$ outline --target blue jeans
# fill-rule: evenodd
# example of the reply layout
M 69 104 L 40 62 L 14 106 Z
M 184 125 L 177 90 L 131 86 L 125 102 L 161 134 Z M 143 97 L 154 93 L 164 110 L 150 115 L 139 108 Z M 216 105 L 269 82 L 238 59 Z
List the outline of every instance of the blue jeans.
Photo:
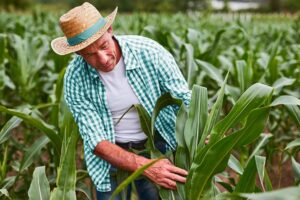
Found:
M 142 176 L 141 176 L 134 181 L 135 186 L 140 200 L 159 200 L 159 193 L 157 187 L 150 181 L 146 178 Z M 101 192 L 96 190 L 97 198 L 97 200 L 108 200 L 114 191 L 120 183 L 118 183 L 116 173 L 118 169 L 116 167 L 112 166 L 111 165 L 110 173 L 111 191 L 107 192 Z M 156 148 L 160 150 L 162 153 L 166 153 L 166 144 L 164 140 L 158 135 L 155 139 L 155 144 Z M 127 188 L 126 200 L 130 200 L 132 188 L 130 184 Z M 121 195 L 120 193 L 115 199 L 116 200 L 122 200 Z M 144 155 L 144 156 L 149 158 L 149 155 Z
M 139 199 L 142 200 L 159 200 L 159 195 L 158 190 L 155 185 L 144 177 L 138 177 L 134 182 L 138 195 Z M 96 192 L 97 196 L 97 200 L 108 200 L 112 194 L 115 189 L 116 189 L 118 185 L 117 177 L 116 175 L 112 175 L 110 176 L 111 186 L 111 191 L 107 192 L 100 192 L 98 191 Z M 132 188 L 132 187 L 131 183 L 127 188 L 126 200 L 130 200 Z M 117 200 L 122 200 L 120 192 L 119 195 L 114 199 Z M 117 169 L 113 167 L 113 170 Z

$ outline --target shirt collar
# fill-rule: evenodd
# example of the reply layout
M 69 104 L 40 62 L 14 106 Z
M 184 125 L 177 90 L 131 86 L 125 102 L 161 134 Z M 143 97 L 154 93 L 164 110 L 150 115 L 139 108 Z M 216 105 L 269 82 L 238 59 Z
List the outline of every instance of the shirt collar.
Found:
M 137 68 L 138 68 L 141 66 L 139 62 L 137 57 L 135 56 L 137 55 L 134 51 L 130 46 L 130 44 L 127 39 L 126 41 L 126 36 L 114 36 L 114 37 L 117 41 L 121 49 L 122 54 L 126 68 L 126 70 L 131 70 Z
M 141 66 L 137 58 L 135 53 L 132 52 L 134 51 L 131 47 L 130 49 L 130 44 L 126 40 L 125 36 L 114 36 L 114 37 L 117 41 L 120 47 L 126 70 L 131 70 L 137 68 L 138 68 Z M 91 66 L 80 56 L 82 59 L 84 63 L 88 68 L 88 70 L 90 74 L 93 78 L 99 78 L 99 76 L 97 70 Z

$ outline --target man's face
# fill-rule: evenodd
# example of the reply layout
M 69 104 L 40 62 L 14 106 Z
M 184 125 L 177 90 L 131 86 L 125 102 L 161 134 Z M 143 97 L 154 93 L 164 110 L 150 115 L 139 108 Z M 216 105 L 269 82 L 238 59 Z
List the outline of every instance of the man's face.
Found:
M 112 70 L 114 68 L 118 61 L 120 56 L 120 52 L 118 48 L 119 48 L 117 42 L 113 39 L 112 28 L 110 27 L 107 32 L 103 35 L 97 40 L 96 41 L 85 48 L 77 52 L 80 55 L 84 58 L 86 62 L 96 69 L 104 72 L 108 72 Z

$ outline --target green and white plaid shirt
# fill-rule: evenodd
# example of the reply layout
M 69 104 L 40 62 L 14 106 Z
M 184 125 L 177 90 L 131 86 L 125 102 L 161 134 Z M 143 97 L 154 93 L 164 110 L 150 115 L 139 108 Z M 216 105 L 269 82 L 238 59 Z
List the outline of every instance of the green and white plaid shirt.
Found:
M 99 77 L 97 70 L 88 65 L 81 56 L 76 55 L 69 65 L 64 78 L 64 95 L 67 103 L 79 128 L 80 134 L 83 140 L 86 165 L 90 176 L 98 191 L 104 192 L 111 190 L 109 175 L 110 164 L 93 153 L 94 149 L 99 142 L 106 140 L 115 143 L 114 127 L 111 113 L 108 106 L 105 88 Z M 126 75 L 132 88 L 142 105 L 147 111 L 151 115 L 157 99 L 166 92 L 170 92 L 173 97 L 182 99 L 188 107 L 191 96 L 191 92 L 172 55 L 156 42 L 147 38 L 139 36 L 115 36 L 121 49 L 126 69 Z M 169 106 L 161 112 L 156 121 L 155 127 L 168 144 L 168 149 L 173 151 L 176 147 L 175 131 L 176 111 L 174 106 Z

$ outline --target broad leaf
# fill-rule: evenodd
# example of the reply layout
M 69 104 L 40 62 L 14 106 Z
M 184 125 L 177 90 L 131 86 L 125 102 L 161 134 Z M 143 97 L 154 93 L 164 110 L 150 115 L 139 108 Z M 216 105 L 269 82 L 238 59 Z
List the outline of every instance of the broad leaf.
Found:
M 35 168 L 33 174 L 33 178 L 29 188 L 28 195 L 30 200 L 49 200 L 50 198 L 50 186 L 45 173 L 45 167 L 44 166 Z

